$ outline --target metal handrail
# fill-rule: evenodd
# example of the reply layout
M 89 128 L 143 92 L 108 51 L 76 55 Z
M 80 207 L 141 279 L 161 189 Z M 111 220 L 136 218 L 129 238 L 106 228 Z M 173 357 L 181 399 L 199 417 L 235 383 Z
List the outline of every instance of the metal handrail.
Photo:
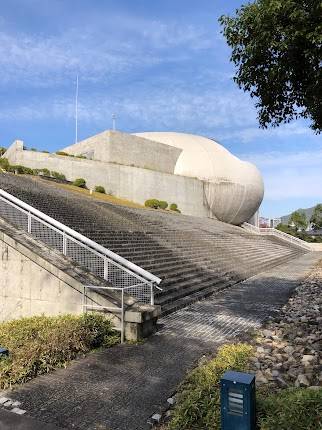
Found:
M 266 228 L 254 226 L 254 225 L 244 222 L 242 225 L 243 228 L 254 233 L 264 235 L 272 235 L 280 238 L 289 242 L 294 243 L 307 250 L 311 250 L 311 245 L 301 239 L 298 238 L 293 236 L 274 228 L 268 227 Z
M 311 245 L 299 238 L 293 236 L 274 228 L 261 228 L 259 229 L 261 234 L 270 234 L 284 239 L 290 242 L 295 243 L 304 248 L 308 250 L 311 250 Z
M 157 284 L 161 283 L 161 279 L 142 268 L 120 256 L 112 251 L 100 245 L 65 225 L 38 210 L 0 188 L 0 198 L 2 198 L 9 201 L 24 213 L 29 214 L 45 223 L 48 227 L 53 228 L 53 230 L 61 232 L 73 239 L 75 239 L 83 244 L 88 248 L 95 251 L 99 254 L 102 254 L 110 259 L 114 262 L 121 268 L 125 269 L 131 273 L 133 273 L 142 280 L 152 282 Z
M 110 312 L 121 312 L 120 321 L 121 342 L 123 345 L 125 338 L 125 310 L 124 291 L 134 287 L 126 287 L 122 288 L 114 287 L 105 287 L 88 285 L 84 285 L 83 294 L 83 312 L 86 312 L 87 308 L 94 309 L 106 310 Z M 115 307 L 110 307 L 99 305 L 86 304 L 86 289 L 97 289 L 113 291 L 121 291 L 121 308 Z

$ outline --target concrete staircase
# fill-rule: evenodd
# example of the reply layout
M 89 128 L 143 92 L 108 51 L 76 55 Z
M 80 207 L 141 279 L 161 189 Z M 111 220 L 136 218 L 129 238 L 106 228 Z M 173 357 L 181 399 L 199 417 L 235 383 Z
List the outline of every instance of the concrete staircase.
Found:
M 156 296 L 156 304 L 162 305 L 162 314 L 168 314 L 195 301 L 208 296 L 214 292 L 228 287 L 262 271 L 296 257 L 305 252 L 296 246 L 288 245 L 277 238 L 255 235 L 246 231 L 241 228 L 210 219 L 199 218 L 161 211 L 129 208 L 104 202 L 61 189 L 56 184 L 37 178 L 0 174 L 0 187 L 13 195 L 118 254 L 149 271 L 163 280 L 161 284 L 163 291 Z

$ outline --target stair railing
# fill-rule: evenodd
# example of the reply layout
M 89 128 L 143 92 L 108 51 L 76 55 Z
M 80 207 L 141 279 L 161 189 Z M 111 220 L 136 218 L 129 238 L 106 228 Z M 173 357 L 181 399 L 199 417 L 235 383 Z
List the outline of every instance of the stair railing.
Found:
M 260 228 L 251 224 L 245 222 L 241 226 L 246 230 L 256 234 L 267 235 L 271 235 L 279 238 L 295 245 L 299 246 L 304 249 L 311 251 L 312 249 L 311 245 L 308 243 L 298 238 L 293 236 L 274 228 L 264 228 Z
M 161 289 L 157 286 L 161 281 L 161 279 L 133 263 L 79 233 L 54 219 L 31 206 L 0 188 L 0 217 L 4 219 L 16 227 L 25 231 L 34 237 L 47 245 L 56 249 L 97 276 L 109 281 L 115 289 L 126 289 L 128 294 L 135 298 L 137 302 L 154 304 L 154 287 Z

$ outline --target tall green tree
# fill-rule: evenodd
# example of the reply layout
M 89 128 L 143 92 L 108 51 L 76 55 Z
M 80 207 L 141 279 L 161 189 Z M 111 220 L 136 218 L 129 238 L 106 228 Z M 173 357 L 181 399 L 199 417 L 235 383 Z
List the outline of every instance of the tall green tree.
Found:
M 306 215 L 304 212 L 296 211 L 291 214 L 289 219 L 288 224 L 290 226 L 294 225 L 294 226 L 297 231 L 300 230 L 304 230 L 306 229 L 308 225 L 308 221 L 307 220 Z
M 310 119 L 312 128 L 319 134 L 322 128 L 322 73 L 321 69 L 322 47 L 322 0 L 257 0 L 253 3 L 247 4 L 236 10 L 236 17 L 220 16 L 219 21 L 223 27 L 223 33 L 232 49 L 231 60 L 236 65 L 236 73 L 234 79 L 238 86 L 255 98 L 260 127 L 275 126 L 302 117 Z
M 315 206 L 313 213 L 310 219 L 310 223 L 312 224 L 312 228 L 315 230 L 322 229 L 322 204 L 319 204 Z

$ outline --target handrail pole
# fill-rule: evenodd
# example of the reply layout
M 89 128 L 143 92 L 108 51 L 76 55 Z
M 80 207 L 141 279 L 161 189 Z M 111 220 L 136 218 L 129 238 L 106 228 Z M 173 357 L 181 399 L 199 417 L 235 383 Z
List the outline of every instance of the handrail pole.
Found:
M 32 225 L 31 220 L 32 216 L 30 210 L 28 213 L 28 222 L 27 231 L 30 235 L 31 233 Z
M 86 292 L 86 287 L 84 284 L 83 293 L 83 313 L 86 313 L 86 304 L 85 300 Z
M 151 299 L 151 305 L 154 306 L 154 287 L 152 282 L 150 283 Z
M 124 291 L 122 288 L 121 297 L 121 330 L 121 344 L 125 343 L 124 342 L 125 335 L 124 330 L 125 330 L 124 323 Z
M 62 233 L 63 241 L 63 253 L 66 257 L 67 253 L 67 236 L 65 232 Z

